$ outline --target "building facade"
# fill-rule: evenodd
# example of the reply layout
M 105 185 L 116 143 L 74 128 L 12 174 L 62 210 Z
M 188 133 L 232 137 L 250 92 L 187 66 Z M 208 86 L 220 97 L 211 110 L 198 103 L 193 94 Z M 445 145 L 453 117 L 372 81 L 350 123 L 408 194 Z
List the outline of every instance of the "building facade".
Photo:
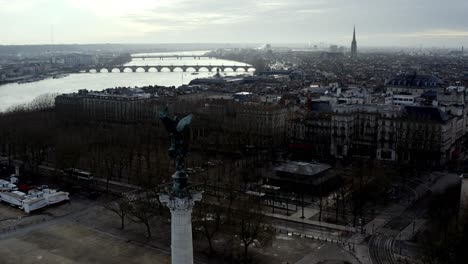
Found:
M 411 74 L 402 74 L 398 75 L 386 82 L 385 88 L 387 92 L 394 94 L 403 94 L 419 96 L 428 91 L 439 92 L 444 90 L 442 80 L 434 76 L 430 75 L 425 75 L 415 73 Z
M 118 122 L 122 123 L 137 122 L 147 120 L 155 119 L 157 109 L 154 103 L 163 100 L 163 98 L 151 96 L 150 94 L 141 92 L 122 94 L 114 94 L 102 92 L 90 92 L 86 90 L 81 90 L 77 93 L 60 95 L 56 97 L 55 102 L 57 113 L 65 119 L 74 120 L 81 119 L 89 121 L 110 122 Z
M 366 158 L 386 161 L 410 163 L 416 160 L 423 160 L 430 165 L 442 165 L 451 160 L 457 158 L 466 133 L 466 115 L 458 116 L 449 115 L 435 107 L 398 106 L 390 105 L 332 105 L 328 111 L 313 111 L 299 118 L 291 120 L 288 125 L 288 141 L 290 149 L 296 150 L 301 149 L 307 151 L 312 157 L 323 158 L 331 157 L 336 158 Z
M 175 104 L 175 112 L 179 115 L 183 115 L 189 113 L 193 113 L 196 117 L 197 122 L 194 122 L 192 129 L 192 137 L 195 143 L 204 144 L 200 147 L 228 152 L 233 151 L 237 151 L 241 148 L 251 147 L 252 148 L 272 148 L 279 147 L 285 144 L 288 110 L 285 106 L 269 103 L 247 102 L 241 102 L 230 99 L 207 99 L 183 104 Z

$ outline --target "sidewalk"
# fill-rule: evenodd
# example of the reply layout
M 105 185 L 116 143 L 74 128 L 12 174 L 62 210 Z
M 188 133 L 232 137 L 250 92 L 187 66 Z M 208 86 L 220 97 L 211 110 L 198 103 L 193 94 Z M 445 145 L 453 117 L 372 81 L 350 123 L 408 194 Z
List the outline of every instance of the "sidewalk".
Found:
M 265 213 L 265 215 L 276 218 L 289 221 L 306 224 L 318 226 L 337 230 L 349 232 L 356 232 L 357 230 L 356 228 L 348 226 L 339 225 L 316 221 L 307 219 L 307 215 L 304 211 L 305 218 L 304 219 L 300 218 L 302 214 L 301 212 L 293 214 L 292 216 L 288 216 L 280 214 L 269 213 Z
M 417 219 L 410 224 L 402 231 L 398 234 L 397 239 L 400 240 L 409 240 L 425 225 L 426 221 L 425 219 Z M 414 231 L 413 229 L 414 227 Z
M 371 264 L 373 263 L 370 256 L 369 251 L 369 249 L 367 245 L 364 245 L 356 244 L 355 249 L 355 254 L 354 252 L 355 257 L 359 260 L 360 263 L 365 264 Z
M 360 262 L 350 253 L 337 245 L 331 244 L 325 244 L 319 247 L 318 247 L 316 251 L 307 255 L 300 260 L 294 264 L 314 264 L 321 263 L 324 261 L 332 261 L 348 263 L 355 264 L 360 264 Z
M 404 206 L 396 204 L 391 206 L 387 208 L 372 220 L 366 224 L 363 228 L 363 230 L 365 234 L 370 235 L 374 234 L 377 230 L 381 228 L 387 223 L 395 217 L 400 215 L 406 210 L 407 206 Z
M 371 221 L 366 224 L 363 228 L 364 234 L 356 233 L 350 238 L 348 240 L 349 243 L 354 243 L 356 246 L 355 251 L 355 255 L 361 263 L 366 264 L 371 264 L 372 262 L 369 252 L 369 248 L 365 240 L 367 236 L 374 234 L 377 230 L 382 228 L 386 223 L 393 218 L 388 215 L 399 215 L 403 213 L 406 207 L 401 205 L 394 205 L 387 208 Z

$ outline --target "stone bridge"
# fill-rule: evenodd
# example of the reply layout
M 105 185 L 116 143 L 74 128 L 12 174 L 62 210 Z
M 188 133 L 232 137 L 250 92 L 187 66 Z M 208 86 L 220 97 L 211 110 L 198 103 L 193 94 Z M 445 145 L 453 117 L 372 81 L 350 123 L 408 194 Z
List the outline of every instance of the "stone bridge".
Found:
M 145 60 L 146 59 L 159 59 L 161 60 L 165 58 L 172 58 L 181 59 L 186 58 L 199 59 L 203 58 L 216 59 L 215 57 L 202 55 L 133 55 L 132 58 L 136 58 Z
M 94 72 L 99 73 L 107 71 L 108 72 L 162 72 L 163 70 L 171 72 L 177 71 L 188 72 L 199 72 L 200 70 L 204 70 L 210 72 L 214 71 L 218 71 L 223 72 L 228 69 L 232 70 L 233 72 L 237 72 L 242 69 L 245 72 L 251 71 L 255 71 L 254 67 L 247 65 L 244 66 L 240 65 L 223 65 L 215 66 L 209 65 L 205 66 L 201 65 L 171 65 L 167 66 L 159 65 L 154 66 L 98 66 L 76 69 L 80 72 L 84 72 L 89 73 Z

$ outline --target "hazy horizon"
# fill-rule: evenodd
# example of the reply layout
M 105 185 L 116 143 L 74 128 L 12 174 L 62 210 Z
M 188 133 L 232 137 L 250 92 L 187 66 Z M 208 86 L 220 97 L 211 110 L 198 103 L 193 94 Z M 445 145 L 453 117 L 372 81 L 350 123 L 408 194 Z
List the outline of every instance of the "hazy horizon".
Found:
M 122 42 L 106 43 L 102 42 L 100 43 L 56 43 L 52 44 L 48 43 L 26 44 L 0 44 L 0 47 L 17 46 L 71 46 L 76 45 L 80 46 L 95 45 L 120 45 L 124 46 L 129 45 L 160 46 L 163 48 L 169 48 L 174 49 L 172 45 L 184 45 L 182 46 L 199 45 L 203 50 L 203 45 L 215 46 L 219 44 L 219 48 L 228 48 L 228 46 L 232 46 L 232 48 L 261 48 L 266 44 L 271 44 L 273 49 L 280 48 L 293 48 L 291 49 L 309 48 L 313 50 L 315 44 L 320 48 L 327 49 L 332 45 L 344 46 L 345 48 L 349 48 L 350 44 L 345 43 L 323 42 L 304 42 L 300 43 L 284 42 L 252 42 L 248 43 L 242 42 L 210 42 L 202 43 L 204 42 L 194 43 L 185 42 L 174 43 L 168 42 L 150 43 L 152 42 L 144 43 L 128 43 Z M 363 44 L 358 46 L 361 51 L 369 49 L 443 49 L 458 50 L 463 46 L 466 48 L 468 45 L 448 45 L 443 44 L 439 45 L 409 44 L 405 45 L 396 43 L 393 45 L 367 45 Z M 195 51 L 201 49 L 196 47 L 193 49 L 188 49 Z M 187 50 L 185 47 L 183 50 Z
M 356 25 L 358 46 L 376 47 L 409 46 L 440 47 L 457 47 L 468 44 L 468 19 L 464 19 L 464 13 L 468 8 L 468 1 L 453 0 L 449 3 L 432 0 L 415 0 L 410 2 L 401 0 L 387 1 L 358 0 L 353 2 L 342 0 L 244 0 L 232 1 L 202 0 L 198 1 L 180 0 L 142 0 L 136 1 L 112 0 L 43 0 L 13 1 L 1 0 L 0 20 L 2 24 L 0 45 L 126 43 L 130 44 L 161 43 L 310 43 L 332 43 L 348 46 L 351 40 L 353 25 Z

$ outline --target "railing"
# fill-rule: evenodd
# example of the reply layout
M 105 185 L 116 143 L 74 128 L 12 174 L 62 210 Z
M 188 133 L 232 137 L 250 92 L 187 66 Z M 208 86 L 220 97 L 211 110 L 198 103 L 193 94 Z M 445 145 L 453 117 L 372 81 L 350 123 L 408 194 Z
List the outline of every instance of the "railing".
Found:
M 189 182 L 187 187 L 183 189 L 178 191 L 179 194 L 184 195 L 190 195 L 195 191 L 196 193 L 196 191 L 200 192 L 204 190 L 205 188 L 204 189 L 205 184 L 199 183 L 191 183 Z M 166 183 L 158 186 L 161 193 L 170 194 L 172 194 L 174 190 L 173 189 L 173 182 L 169 182 L 171 183 Z

